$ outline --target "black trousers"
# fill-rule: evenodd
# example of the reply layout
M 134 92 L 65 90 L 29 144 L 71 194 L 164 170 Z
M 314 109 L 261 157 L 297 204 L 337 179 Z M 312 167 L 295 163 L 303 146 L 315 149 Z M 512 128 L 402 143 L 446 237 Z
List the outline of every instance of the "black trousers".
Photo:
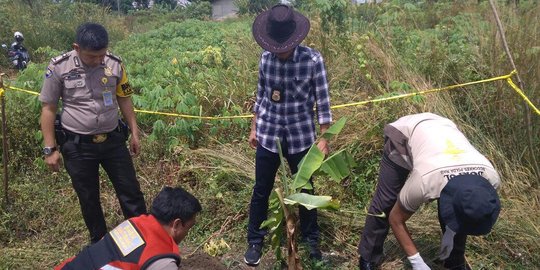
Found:
M 264 240 L 267 230 L 259 228 L 263 221 L 267 219 L 268 203 L 269 197 L 273 189 L 276 174 L 280 164 L 279 154 L 271 152 L 259 145 L 256 151 L 256 182 L 254 187 L 250 205 L 247 239 L 249 244 L 261 244 Z M 310 245 L 317 245 L 319 238 L 319 230 L 317 222 L 317 213 L 316 209 L 308 210 L 304 207 L 300 205 L 299 210 L 300 227 L 302 236 L 302 240 L 306 242 Z M 309 149 L 299 153 L 291 155 L 287 153 L 287 143 L 285 140 L 282 144 L 283 154 L 289 165 L 290 169 L 293 174 L 297 172 L 300 161 L 307 153 Z M 311 185 L 314 182 L 310 179 Z M 306 189 L 301 192 L 308 192 Z
M 383 246 L 390 227 L 388 219 L 389 214 L 396 202 L 399 194 L 409 174 L 409 170 L 401 167 L 393 162 L 384 154 L 380 163 L 380 168 L 377 187 L 369 209 L 367 213 L 377 215 L 383 213 L 387 216 L 383 218 L 367 215 L 364 228 L 358 248 L 358 252 L 363 259 L 369 262 L 375 263 L 377 265 L 381 263 L 383 258 Z M 445 260 L 445 267 L 451 268 L 462 265 L 466 262 L 464 256 L 467 236 L 462 234 L 456 234 L 454 238 L 454 247 L 449 258 Z M 439 214 L 439 222 L 444 233 L 445 224 L 441 220 Z
M 83 217 L 86 225 L 90 233 L 91 242 L 94 243 L 100 240 L 107 232 L 106 223 L 100 201 L 99 176 L 99 165 L 101 165 L 109 177 L 115 190 L 118 199 L 125 219 L 145 214 L 147 211 L 143 194 L 136 176 L 134 166 L 129 151 L 126 146 L 125 138 L 121 132 L 112 132 L 104 143 L 98 143 L 79 142 L 69 139 L 61 146 L 61 150 L 64 161 L 65 167 L 71 178 L 73 187 L 78 197 Z

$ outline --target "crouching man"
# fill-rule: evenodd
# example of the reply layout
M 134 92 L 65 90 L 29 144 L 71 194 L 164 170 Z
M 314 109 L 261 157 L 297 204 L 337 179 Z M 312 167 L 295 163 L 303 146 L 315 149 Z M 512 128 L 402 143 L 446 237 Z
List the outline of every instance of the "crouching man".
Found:
M 469 269 L 464 257 L 467 235 L 483 235 L 489 233 L 497 219 L 500 211 L 500 202 L 496 190 L 500 182 L 499 176 L 488 159 L 475 149 L 452 121 L 430 112 L 405 116 L 386 126 L 384 130 L 385 142 L 376 191 L 370 206 L 358 250 L 360 257 L 360 270 L 374 269 L 381 263 L 383 255 L 383 245 L 390 226 L 400 245 L 406 254 L 414 270 L 423 270 L 430 269 L 420 255 L 405 223 L 422 204 L 435 200 L 438 202 L 438 217 L 443 234 L 440 257 L 447 269 Z
M 196 216 L 202 209 L 198 199 L 183 189 L 179 188 L 164 187 L 153 201 L 150 214 L 131 218 L 123 222 L 96 243 L 86 247 L 76 256 L 68 259 L 54 269 L 57 270 L 71 270 L 100 269 L 115 270 L 120 269 L 175 270 L 179 269 L 180 261 L 180 252 L 178 246 L 196 222 Z

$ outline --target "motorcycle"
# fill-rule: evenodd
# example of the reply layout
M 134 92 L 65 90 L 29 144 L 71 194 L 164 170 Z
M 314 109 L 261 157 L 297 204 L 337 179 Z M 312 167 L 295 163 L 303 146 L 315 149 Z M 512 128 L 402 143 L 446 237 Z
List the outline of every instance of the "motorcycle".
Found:
M 29 54 L 27 50 L 27 49 L 22 46 L 19 48 L 15 50 L 8 48 L 7 44 L 3 44 L 1 45 L 6 51 L 7 49 L 7 55 L 13 66 L 13 68 L 20 70 L 24 70 L 27 66 L 30 60 Z

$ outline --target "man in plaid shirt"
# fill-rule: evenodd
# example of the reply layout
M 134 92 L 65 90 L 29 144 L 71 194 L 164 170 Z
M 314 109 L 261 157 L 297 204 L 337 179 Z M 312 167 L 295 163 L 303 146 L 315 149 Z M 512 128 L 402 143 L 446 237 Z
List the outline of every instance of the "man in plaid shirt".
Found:
M 258 15 L 253 25 L 253 35 L 258 44 L 265 50 L 262 54 L 259 66 L 259 76 L 256 101 L 249 139 L 250 146 L 256 150 L 256 181 L 251 199 L 248 229 L 248 247 L 244 259 L 247 265 L 255 266 L 259 264 L 266 230 L 260 229 L 260 225 L 267 217 L 268 201 L 280 163 L 276 138 L 280 141 L 283 153 L 293 174 L 297 172 L 298 165 L 315 141 L 316 133 L 314 118 L 314 105 L 316 104 L 318 120 L 321 134 L 328 128 L 332 120 L 330 109 L 329 91 L 323 59 L 319 52 L 311 48 L 299 45 L 309 31 L 309 20 L 286 5 L 278 5 Z M 316 210 L 309 210 L 300 206 L 300 217 L 302 238 L 309 246 L 311 259 L 321 260 L 321 254 L 318 247 L 319 235 Z M 317 145 L 324 154 L 329 154 L 327 140 L 321 139 Z

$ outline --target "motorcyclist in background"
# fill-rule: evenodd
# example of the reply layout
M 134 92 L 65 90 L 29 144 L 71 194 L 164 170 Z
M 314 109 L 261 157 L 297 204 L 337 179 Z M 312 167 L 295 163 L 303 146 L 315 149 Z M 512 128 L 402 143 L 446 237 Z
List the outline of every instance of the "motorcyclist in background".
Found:
M 21 70 L 25 69 L 29 61 L 29 55 L 27 49 L 23 46 L 22 42 L 24 41 L 24 37 L 22 33 L 18 31 L 14 33 L 14 38 L 15 40 L 11 45 L 8 51 L 8 55 L 13 64 L 15 68 Z
M 25 49 L 22 43 L 24 41 L 24 37 L 22 33 L 17 31 L 17 32 L 14 33 L 14 37 L 15 41 L 11 44 L 10 49 L 10 51 L 17 51 L 23 49 Z

